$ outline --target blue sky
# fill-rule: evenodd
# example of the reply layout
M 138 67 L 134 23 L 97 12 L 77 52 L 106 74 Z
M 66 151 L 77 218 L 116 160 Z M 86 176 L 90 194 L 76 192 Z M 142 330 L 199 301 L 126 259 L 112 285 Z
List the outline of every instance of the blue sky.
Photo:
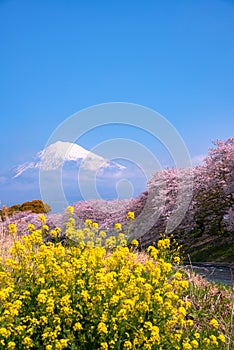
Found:
M 53 130 L 68 117 L 80 110 L 96 104 L 119 101 L 140 104 L 155 110 L 168 119 L 182 136 L 192 157 L 207 153 L 207 149 L 212 146 L 211 140 L 233 137 L 234 113 L 234 2 L 230 0 L 178 0 L 152 1 L 122 0 L 114 1 L 36 0 L 32 1 L 0 0 L 0 114 L 1 118 L 0 137 L 0 168 L 6 169 L 28 160 L 31 156 L 44 147 Z M 81 139 L 81 145 L 87 148 L 93 148 L 97 142 L 116 136 L 116 129 L 109 128 L 101 131 L 91 132 Z M 118 136 L 138 139 L 137 131 L 119 129 Z M 148 148 L 153 142 L 143 136 L 141 140 Z

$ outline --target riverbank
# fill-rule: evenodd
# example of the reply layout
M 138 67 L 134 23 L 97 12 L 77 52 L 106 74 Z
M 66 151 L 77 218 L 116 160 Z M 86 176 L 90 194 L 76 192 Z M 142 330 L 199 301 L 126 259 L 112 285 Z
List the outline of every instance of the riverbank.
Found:
M 191 261 L 194 263 L 200 263 L 225 264 L 229 266 L 234 266 L 234 233 L 226 233 L 222 235 L 208 235 L 196 236 L 191 234 L 185 235 L 185 234 L 178 237 L 175 237 L 178 241 L 183 247 L 183 253 L 185 261 Z

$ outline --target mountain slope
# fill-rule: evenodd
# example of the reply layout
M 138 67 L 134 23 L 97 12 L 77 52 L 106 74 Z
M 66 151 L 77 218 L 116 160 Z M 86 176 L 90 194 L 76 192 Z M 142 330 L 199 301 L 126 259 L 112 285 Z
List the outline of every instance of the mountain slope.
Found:
M 37 153 L 36 160 L 22 164 L 15 168 L 15 173 L 13 177 L 14 178 L 21 176 L 25 172 L 30 169 L 36 169 L 38 168 L 44 171 L 48 171 L 57 169 L 63 166 L 67 162 L 75 162 L 83 168 L 92 171 L 96 171 L 100 168 L 115 168 L 119 170 L 123 170 L 127 168 L 115 162 L 106 159 L 89 151 L 82 147 L 76 144 L 68 142 L 57 141 L 57 142 L 52 144 L 48 146 L 43 150 Z

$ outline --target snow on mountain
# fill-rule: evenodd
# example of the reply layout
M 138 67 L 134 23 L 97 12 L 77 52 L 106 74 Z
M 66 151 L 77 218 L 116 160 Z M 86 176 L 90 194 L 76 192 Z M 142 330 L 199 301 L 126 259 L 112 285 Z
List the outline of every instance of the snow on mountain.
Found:
M 135 197 L 141 192 L 145 190 L 147 178 L 144 173 L 138 165 L 123 159 L 122 165 L 116 161 L 102 157 L 76 144 L 68 142 L 57 141 L 36 154 L 33 158 L 26 162 L 8 170 L 0 172 L 0 201 L 8 206 L 13 204 L 40 198 L 42 194 L 41 188 L 42 184 L 42 175 L 45 182 L 45 190 L 52 194 L 53 204 L 46 200 L 52 206 L 60 205 L 60 197 L 58 200 L 56 192 L 53 192 L 56 185 L 56 181 L 60 181 L 63 191 L 68 203 L 73 203 L 80 200 L 95 199 L 101 198 L 105 200 Z M 55 177 L 55 181 L 53 183 L 53 177 Z
M 125 167 L 113 161 L 110 161 L 96 154 L 91 152 L 80 146 L 74 143 L 67 142 L 57 141 L 44 149 L 37 154 L 35 161 L 27 162 L 18 166 L 15 170 L 15 174 L 12 178 L 16 178 L 20 176 L 25 172 L 30 169 L 40 169 L 44 171 L 56 170 L 60 167 L 62 167 L 64 163 L 71 162 L 75 162 L 79 165 L 85 170 L 96 171 L 99 169 L 106 169 L 125 170 Z
M 35 162 L 27 162 L 23 164 L 21 164 L 14 169 L 13 169 L 15 173 L 16 174 L 12 177 L 15 178 L 16 178 L 23 174 L 24 172 L 30 169 L 34 169 L 39 168 L 39 163 Z

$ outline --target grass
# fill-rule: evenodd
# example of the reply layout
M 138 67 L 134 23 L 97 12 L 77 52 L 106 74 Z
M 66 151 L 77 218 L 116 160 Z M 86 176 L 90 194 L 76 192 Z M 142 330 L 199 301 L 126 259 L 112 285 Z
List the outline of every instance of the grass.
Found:
M 234 263 L 234 236 L 233 232 L 228 234 L 224 234 L 216 235 L 208 234 L 197 237 L 189 234 L 176 238 L 182 244 L 184 249 L 184 253 L 190 255 L 192 261 L 201 262 L 211 262 Z
M 227 341 L 227 350 L 234 350 L 234 286 L 231 286 L 219 283 L 209 282 L 204 278 L 190 270 L 184 270 L 184 274 L 186 277 L 190 284 L 189 292 L 187 296 L 192 305 L 192 311 L 189 316 L 194 319 L 195 326 L 198 331 L 200 331 L 206 327 L 208 318 L 213 317 L 219 321 L 220 329 L 226 337 Z
M 8 255 L 8 251 L 12 245 L 14 241 L 13 237 L 8 234 L 7 232 L 2 229 L 2 226 L 0 226 L 0 256 L 4 258 Z M 16 240 L 18 238 L 19 238 L 17 234 Z
M 200 250 L 195 251 L 191 253 L 191 257 L 193 261 L 200 262 L 207 261 L 207 257 L 209 257 L 209 261 L 216 262 L 220 262 L 233 263 L 234 259 L 234 244 L 225 244 L 217 246 L 207 245 L 206 245 L 200 248 Z

